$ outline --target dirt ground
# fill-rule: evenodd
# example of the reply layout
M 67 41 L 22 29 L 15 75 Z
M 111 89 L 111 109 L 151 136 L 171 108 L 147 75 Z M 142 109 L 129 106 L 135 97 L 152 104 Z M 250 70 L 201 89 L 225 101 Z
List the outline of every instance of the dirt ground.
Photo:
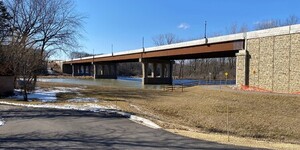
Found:
M 161 90 L 150 90 L 123 88 L 102 87 L 90 86 L 86 86 L 84 90 L 80 91 L 81 96 L 98 98 L 103 105 L 116 105 L 119 109 L 145 117 L 155 122 L 164 128 L 169 130 L 188 131 L 203 133 L 216 133 L 226 135 L 241 137 L 245 137 L 273 142 L 282 142 L 300 144 L 300 95 L 277 94 L 246 92 L 239 92 L 228 90 L 219 90 L 204 88 L 199 86 L 187 88 L 182 93 L 181 90 L 173 92 L 168 92 Z M 76 95 L 68 93 L 63 93 L 58 95 L 58 102 L 62 102 L 68 98 L 76 97 Z M 72 85 L 53 83 L 39 83 L 39 87 L 74 86 Z

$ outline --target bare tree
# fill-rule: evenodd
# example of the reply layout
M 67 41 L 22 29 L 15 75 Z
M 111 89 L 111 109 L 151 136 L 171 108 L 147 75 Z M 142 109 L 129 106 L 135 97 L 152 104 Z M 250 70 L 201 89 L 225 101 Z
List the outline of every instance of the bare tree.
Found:
M 152 38 L 153 41 L 156 46 L 167 45 L 181 42 L 184 40 L 180 40 L 176 37 L 177 36 L 171 33 L 166 33 L 168 34 L 161 34 L 157 36 Z M 183 78 L 183 73 L 184 69 L 183 69 L 185 62 L 185 60 L 179 60 L 179 62 L 176 62 L 180 64 L 179 67 L 179 72 L 178 74 L 179 78 Z M 178 70 L 176 68 L 177 66 L 176 64 L 174 70 Z
M 13 34 L 14 36 L 12 40 L 17 43 L 23 43 L 24 47 L 31 48 L 39 49 L 41 55 L 47 56 L 50 52 L 59 50 L 66 51 L 78 47 L 78 43 L 77 40 L 80 35 L 79 29 L 81 29 L 82 25 L 83 16 L 77 13 L 76 13 L 73 1 L 69 0 L 6 0 L 6 4 L 9 12 L 13 18 L 10 23 L 14 27 Z
M 235 23 L 230 26 L 226 28 L 226 34 L 232 34 L 241 33 L 249 31 L 248 28 L 249 27 L 245 24 L 244 24 L 241 26 L 239 26 L 239 25 Z
M 183 41 L 181 40 L 180 40 L 176 37 L 177 36 L 171 33 L 166 33 L 168 34 L 161 34 L 152 38 L 153 41 L 156 46 L 165 45 L 176 43 Z
M 12 17 L 8 24 L 12 27 L 8 45 L 4 53 L 6 58 L 6 64 L 10 64 L 7 67 L 16 77 L 20 79 L 24 95 L 24 100 L 27 100 L 27 92 L 33 88 L 35 84 L 37 75 L 40 74 L 43 69 L 49 55 L 59 50 L 66 51 L 78 46 L 77 41 L 78 37 L 80 37 L 79 31 L 83 17 L 75 12 L 73 1 L 69 0 L 6 0 L 5 2 L 8 12 Z
M 254 26 L 255 30 L 269 29 L 270 28 L 279 27 L 281 23 L 280 20 L 272 19 L 273 20 L 269 20 L 256 23 L 255 28 Z
M 291 15 L 285 20 L 284 25 L 291 25 L 298 24 L 300 22 L 300 18 L 294 15 Z
M 291 25 L 299 23 L 300 21 L 299 17 L 295 16 L 296 15 L 292 15 L 290 16 L 284 20 L 276 19 L 269 20 L 260 22 L 257 23 L 254 28 L 255 30 L 266 29 L 277 27 Z
M 91 54 L 81 51 L 83 52 L 76 51 L 74 51 L 70 53 L 70 59 L 80 58 L 84 57 L 93 56 L 93 54 Z

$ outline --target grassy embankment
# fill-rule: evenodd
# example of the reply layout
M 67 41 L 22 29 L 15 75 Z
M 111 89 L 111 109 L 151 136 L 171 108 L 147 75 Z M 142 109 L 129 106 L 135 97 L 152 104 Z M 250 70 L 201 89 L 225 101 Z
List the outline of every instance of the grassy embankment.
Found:
M 230 134 L 243 137 L 249 137 L 274 141 L 288 142 L 300 144 L 300 95 L 285 95 L 265 93 L 253 93 L 226 91 L 211 90 L 199 87 L 193 87 L 185 89 L 185 92 L 168 92 L 156 90 L 147 90 L 124 88 L 98 87 L 94 86 L 87 86 L 85 89 L 80 91 L 82 97 L 91 97 L 98 98 L 103 105 L 116 105 L 124 111 L 130 112 L 150 119 L 166 129 L 186 129 L 203 132 L 209 132 L 226 133 L 228 128 Z M 79 96 L 73 93 L 62 93 L 58 95 L 58 103 L 64 103 L 64 100 Z M 74 85 L 53 83 L 39 83 L 39 87 L 70 86 Z M 228 113 L 229 126 L 227 128 L 227 111 Z

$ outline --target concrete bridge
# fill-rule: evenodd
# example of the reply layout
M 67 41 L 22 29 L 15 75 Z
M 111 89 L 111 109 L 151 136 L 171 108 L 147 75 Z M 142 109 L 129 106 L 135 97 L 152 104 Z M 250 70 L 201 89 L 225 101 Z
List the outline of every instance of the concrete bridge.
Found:
M 233 57 L 237 57 L 236 66 L 236 81 L 237 86 L 252 86 L 276 92 L 286 92 L 291 93 L 300 91 L 300 25 L 294 25 L 269 29 L 229 35 L 191 41 L 161 46 L 138 49 L 115 53 L 82 58 L 65 61 L 63 64 L 63 72 L 74 76 L 85 75 L 89 75 L 95 78 L 117 79 L 117 63 L 128 62 L 138 62 L 142 63 L 143 75 L 143 84 L 172 84 L 172 65 L 174 60 L 183 59 L 206 58 Z

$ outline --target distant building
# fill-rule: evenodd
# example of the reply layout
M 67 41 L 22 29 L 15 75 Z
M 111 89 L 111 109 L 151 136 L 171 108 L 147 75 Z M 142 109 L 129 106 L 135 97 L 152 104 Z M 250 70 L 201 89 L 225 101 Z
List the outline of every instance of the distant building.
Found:
M 59 60 L 50 60 L 49 62 L 48 60 L 48 64 L 47 67 L 48 65 L 48 70 L 51 70 L 52 71 L 61 73 L 62 71 L 62 65 L 63 61 Z

